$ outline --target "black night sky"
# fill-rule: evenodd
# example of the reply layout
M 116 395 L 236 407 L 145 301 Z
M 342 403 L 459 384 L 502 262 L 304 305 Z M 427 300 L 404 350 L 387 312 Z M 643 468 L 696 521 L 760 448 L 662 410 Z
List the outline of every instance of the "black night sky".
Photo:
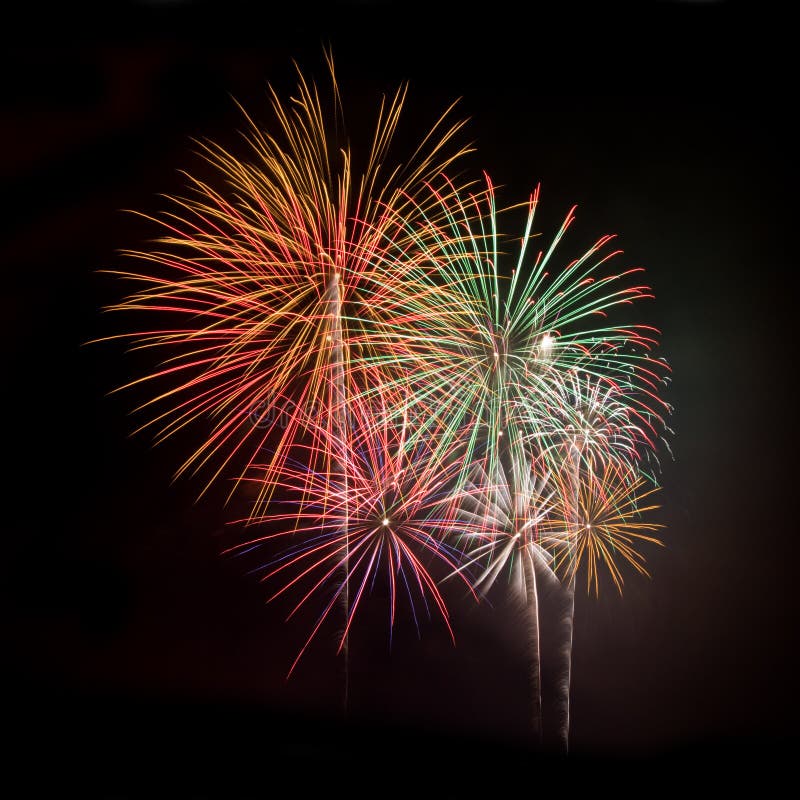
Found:
M 172 793 L 232 792 L 244 783 L 264 795 L 285 785 L 347 796 L 378 794 L 407 785 L 423 796 L 443 785 L 529 787 L 574 779 L 619 788 L 683 781 L 693 768 L 708 787 L 779 777 L 797 740 L 797 671 L 794 374 L 797 361 L 789 352 L 796 301 L 794 230 L 794 92 L 782 21 L 743 6 L 706 2 L 527 7 L 373 3 L 292 4 L 271 15 L 240 3 L 153 2 L 97 11 L 75 5 L 51 18 L 33 8 L 6 26 L 2 57 L 2 318 L 7 357 L 3 383 L 6 490 L 3 582 L 6 732 L 29 780 L 118 796 L 173 784 Z M 198 167 L 190 139 L 205 136 L 236 147 L 241 118 L 232 98 L 267 121 L 267 80 L 285 97 L 294 85 L 293 61 L 324 83 L 323 46 L 331 45 L 351 129 L 371 124 L 381 93 L 411 82 L 399 146 L 416 138 L 456 97 L 477 149 L 466 165 L 489 171 L 508 202 L 522 200 L 541 181 L 539 230 L 551 232 L 574 202 L 579 216 L 565 246 L 572 254 L 606 232 L 618 233 L 627 264 L 645 266 L 656 296 L 640 313 L 663 331 L 662 350 L 673 368 L 674 461 L 664 458 L 661 520 L 666 548 L 647 550 L 652 581 L 627 573 L 626 594 L 578 599 L 573 684 L 572 754 L 569 761 L 532 755 L 526 748 L 525 658 L 500 610 L 452 603 L 457 648 L 439 624 L 397 630 L 390 654 L 383 598 L 376 597 L 353 636 L 351 720 L 344 725 L 339 709 L 341 673 L 331 638 L 321 641 L 288 684 L 283 678 L 303 635 L 236 561 L 219 557 L 225 514 L 216 494 L 195 503 L 198 484 L 170 478 L 187 446 L 184 438 L 153 449 L 147 435 L 131 437 L 133 396 L 107 392 L 144 371 L 148 363 L 117 344 L 84 346 L 91 339 L 118 332 L 100 307 L 121 297 L 122 286 L 97 270 L 119 266 L 118 249 L 142 247 L 153 229 L 123 210 L 160 211 L 159 194 L 181 189 L 179 170 Z

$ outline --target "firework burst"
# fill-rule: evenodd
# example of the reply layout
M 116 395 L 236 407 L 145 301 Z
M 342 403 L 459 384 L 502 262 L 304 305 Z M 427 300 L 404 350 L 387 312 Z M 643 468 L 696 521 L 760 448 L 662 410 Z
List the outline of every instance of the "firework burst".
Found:
M 462 484 L 475 461 L 482 460 L 489 475 L 496 473 L 499 456 L 508 441 L 530 453 L 526 460 L 544 460 L 551 473 L 560 469 L 559 443 L 566 428 L 581 424 L 572 393 L 587 401 L 603 401 L 606 416 L 601 437 L 615 453 L 652 443 L 668 409 L 657 393 L 667 368 L 662 360 L 652 356 L 657 331 L 646 325 L 608 322 L 609 311 L 651 296 L 649 287 L 636 282 L 640 269 L 609 273 L 608 262 L 621 251 L 609 249 L 613 237 L 605 236 L 579 257 L 559 267 L 556 249 L 574 220 L 573 208 L 547 248 L 534 248 L 533 221 L 539 198 L 538 187 L 529 200 L 526 223 L 517 254 L 505 272 L 500 266 L 507 258 L 501 247 L 493 186 L 487 177 L 486 191 L 465 195 L 445 180 L 435 194 L 439 203 L 438 220 L 424 214 L 425 226 L 407 229 L 408 238 L 394 260 L 407 266 L 412 256 L 416 267 L 408 272 L 419 286 L 429 285 L 429 291 L 408 297 L 392 316 L 391 329 L 397 359 L 414 373 L 414 404 L 421 409 L 419 433 L 441 441 L 447 453 L 459 441 L 463 458 Z
M 638 548 L 645 543 L 660 545 L 662 541 L 654 535 L 662 526 L 643 518 L 659 507 L 651 503 L 651 498 L 657 491 L 642 476 L 626 472 L 616 465 L 606 465 L 603 469 L 578 484 L 577 508 L 570 503 L 567 507 L 557 503 L 541 525 L 542 538 L 549 550 L 555 554 L 554 567 L 563 580 L 573 582 L 579 571 L 585 567 L 587 590 L 599 594 L 601 574 L 605 571 L 618 590 L 622 594 L 624 580 L 622 569 L 626 563 L 641 575 L 649 575 L 645 567 L 645 558 Z
M 326 124 L 326 111 L 317 89 L 300 74 L 296 98 L 285 105 L 270 88 L 275 133 L 265 132 L 245 114 L 248 157 L 241 160 L 213 142 L 199 142 L 200 152 L 220 180 L 213 184 L 187 175 L 188 195 L 168 199 L 172 209 L 152 220 L 164 231 L 150 252 L 127 252 L 138 264 L 150 264 L 150 271 L 116 271 L 138 289 L 111 309 L 147 314 L 159 327 L 125 335 L 133 346 L 166 354 L 159 370 L 130 384 L 154 385 L 153 396 L 138 409 L 151 415 L 141 427 L 153 429 L 158 442 L 189 426 L 199 433 L 199 441 L 178 470 L 178 475 L 208 469 L 204 490 L 223 473 L 237 479 L 269 448 L 273 456 L 261 488 L 263 506 L 292 444 L 313 417 L 327 413 L 329 438 L 344 441 L 333 408 L 343 409 L 348 384 L 358 384 L 363 395 L 382 382 L 379 328 L 384 308 L 402 288 L 405 273 L 397 264 L 393 274 L 379 268 L 388 242 L 401 242 L 398 218 L 413 227 L 414 216 L 429 209 L 425 199 L 416 200 L 420 187 L 467 150 L 451 145 L 462 123 L 451 123 L 449 108 L 405 164 L 389 165 L 389 149 L 405 100 L 405 88 L 381 104 L 369 155 L 361 173 L 354 167 L 348 143 L 337 141 Z M 340 456 L 324 446 L 311 455 L 315 468 L 330 470 Z M 329 61 L 335 112 L 339 109 L 339 90 Z
M 535 429 L 545 433 L 540 438 L 548 451 L 548 461 L 569 466 L 569 470 L 586 472 L 591 475 L 596 469 L 612 463 L 630 472 L 643 469 L 656 461 L 656 439 L 652 419 L 645 417 L 627 401 L 622 388 L 613 381 L 592 376 L 573 369 L 568 371 L 563 381 L 554 384 L 555 392 L 543 399 L 544 413 L 536 420 Z M 527 404 L 522 410 L 523 415 L 532 411 L 532 404 Z
M 540 524 L 549 515 L 556 491 L 552 487 L 547 473 L 537 475 L 533 464 L 507 453 L 498 466 L 496 476 L 490 477 L 479 462 L 473 466 L 471 478 L 460 504 L 462 518 L 476 529 L 464 534 L 466 555 L 458 572 L 471 568 L 475 575 L 473 587 L 485 594 L 504 572 L 514 596 L 526 607 L 531 666 L 532 711 L 534 735 L 542 740 L 541 659 L 538 582 L 541 576 L 549 583 L 558 583 L 552 568 L 553 556 L 543 545 L 539 531 Z
M 613 236 L 604 236 L 575 259 L 562 259 L 563 241 L 575 218 L 572 208 L 553 238 L 540 247 L 533 229 L 540 189 L 529 197 L 521 237 L 503 238 L 494 187 L 452 182 L 443 173 L 468 149 L 454 145 L 463 123 L 451 121 L 451 108 L 437 121 L 405 163 L 391 164 L 390 148 L 406 97 L 404 87 L 380 105 L 367 159 L 357 166 L 337 123 L 342 107 L 330 57 L 332 113 L 300 72 L 296 96 L 286 104 L 270 89 L 274 129 L 266 132 L 244 112 L 246 159 L 210 141 L 197 144 L 216 180 L 188 176 L 185 196 L 168 198 L 169 210 L 149 220 L 162 231 L 151 250 L 127 252 L 138 268 L 114 273 L 136 285 L 135 291 L 111 309 L 149 316 L 151 326 L 119 337 L 162 358 L 154 372 L 128 384 L 150 388 L 143 425 L 159 442 L 185 429 L 200 433 L 176 474 L 204 474 L 203 493 L 222 475 L 251 490 L 243 540 L 226 552 L 253 555 L 273 600 L 292 597 L 290 619 L 307 607 L 321 608 L 289 674 L 340 603 L 345 611 L 338 645 L 345 655 L 345 708 L 347 704 L 347 640 L 356 616 L 378 580 L 388 587 L 390 641 L 402 605 L 419 628 L 421 616 L 438 616 L 454 635 L 437 575 L 460 578 L 475 596 L 488 591 L 506 572 L 512 592 L 526 607 L 531 649 L 534 727 L 542 734 L 538 579 L 565 582 L 561 736 L 567 746 L 575 577 L 585 564 L 587 589 L 597 594 L 604 570 L 621 593 L 625 563 L 646 575 L 638 545 L 657 542 L 657 525 L 644 521 L 657 452 L 670 408 L 658 395 L 668 369 L 654 354 L 659 331 L 627 318 L 631 305 L 652 296 L 638 269 L 614 270 Z
M 386 414 L 382 425 L 356 411 L 350 418 L 345 476 L 318 472 L 308 469 L 307 447 L 299 447 L 299 458 L 285 461 L 280 488 L 263 516 L 251 516 L 246 524 L 277 531 L 245 540 L 229 552 L 247 552 L 274 542 L 287 542 L 282 551 L 263 565 L 263 582 L 275 586 L 270 601 L 291 593 L 301 598 L 294 603 L 289 618 L 315 598 L 323 609 L 292 667 L 290 673 L 326 620 L 337 601 L 350 588 L 352 595 L 338 649 L 342 649 L 359 608 L 381 574 L 389 588 L 389 632 L 396 624 L 398 604 L 405 603 L 419 632 L 420 615 L 429 616 L 435 611 L 453 636 L 448 609 L 431 570 L 456 570 L 462 553 L 447 541 L 474 536 L 479 524 L 459 512 L 459 497 L 454 497 L 451 489 L 457 467 L 442 471 L 422 444 L 410 452 L 404 441 L 405 430 L 391 425 Z M 251 479 L 260 485 L 264 479 L 258 467 Z M 468 575 L 461 575 L 466 586 L 470 586 Z M 318 430 L 317 436 L 327 436 L 327 430 Z
M 540 193 L 537 187 L 529 199 L 524 229 L 514 256 L 509 256 L 501 234 L 493 184 L 487 179 L 485 191 L 462 194 L 445 180 L 431 190 L 441 205 L 440 221 L 426 217 L 424 226 L 408 232 L 417 269 L 413 274 L 419 286 L 432 281 L 431 291 L 411 297 L 393 317 L 396 352 L 414 374 L 412 406 L 424 409 L 418 434 L 442 443 L 444 453 L 458 452 L 462 465 L 456 484 L 460 492 L 481 471 L 486 483 L 483 510 L 487 521 L 496 521 L 503 506 L 517 514 L 540 516 L 519 473 L 520 464 L 536 465 L 540 482 L 549 474 L 566 520 L 578 516 L 582 483 L 611 464 L 631 473 L 652 462 L 669 406 L 658 396 L 668 370 L 665 362 L 654 355 L 658 331 L 628 319 L 631 306 L 653 295 L 640 280 L 641 268 L 614 271 L 610 264 L 622 252 L 612 248 L 613 236 L 604 236 L 576 259 L 561 260 L 562 241 L 575 219 L 573 207 L 554 237 L 543 247 L 536 245 L 533 224 Z M 488 555 L 488 566 L 478 580 L 490 585 L 507 563 L 517 587 L 535 586 L 535 563 L 547 564 L 547 545 L 523 536 L 507 514 L 495 533 L 478 546 L 478 555 Z M 562 623 L 565 661 L 561 688 L 562 736 L 566 747 L 569 725 L 569 694 L 574 606 L 574 576 L 566 575 L 567 607 Z M 528 615 L 538 635 L 538 610 Z M 405 244 L 398 261 L 408 262 L 409 250 Z M 535 609 L 539 602 L 528 594 L 528 604 Z

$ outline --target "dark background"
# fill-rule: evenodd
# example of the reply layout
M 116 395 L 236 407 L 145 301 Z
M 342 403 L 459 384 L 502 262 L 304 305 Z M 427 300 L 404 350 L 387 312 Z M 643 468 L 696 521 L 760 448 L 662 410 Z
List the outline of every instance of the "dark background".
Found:
M 284 781 L 349 795 L 417 785 L 421 794 L 442 786 L 584 780 L 623 789 L 641 780 L 698 780 L 736 784 L 780 777 L 797 733 L 796 541 L 792 330 L 795 300 L 793 102 L 786 24 L 767 8 L 696 2 L 589 6 L 453 6 L 377 3 L 296 4 L 266 13 L 247 5 L 164 2 L 96 10 L 73 5 L 54 14 L 31 6 L 7 21 L 1 67 L 2 284 L 6 476 L 4 574 L 6 724 L 29 777 L 116 794 L 152 788 L 155 774 L 171 776 L 179 792 L 218 786 L 223 795 L 247 780 L 265 793 Z M 574 202 L 579 216 L 564 246 L 573 254 L 605 232 L 617 232 L 628 263 L 644 266 L 658 298 L 640 312 L 663 331 L 663 351 L 673 367 L 674 462 L 665 457 L 662 498 L 666 548 L 648 552 L 652 581 L 629 575 L 625 596 L 579 597 L 576 620 L 571 761 L 534 757 L 526 748 L 525 658 L 511 615 L 452 603 L 458 648 L 434 622 L 420 639 L 401 625 L 389 654 L 385 609 L 376 602 L 352 638 L 352 716 L 345 726 L 339 714 L 341 667 L 332 655 L 333 634 L 322 638 L 289 684 L 283 678 L 304 632 L 282 622 L 286 607 L 265 606 L 263 588 L 219 554 L 224 515 L 214 495 L 195 504 L 198 485 L 171 479 L 187 440 L 152 449 L 146 436 L 130 437 L 134 396 L 105 393 L 143 371 L 147 363 L 114 344 L 83 346 L 90 339 L 117 332 L 99 307 L 118 298 L 123 288 L 97 270 L 120 265 L 117 249 L 142 247 L 153 229 L 120 209 L 159 211 L 159 194 L 181 188 L 180 168 L 198 168 L 189 137 L 204 135 L 235 147 L 241 120 L 231 97 L 267 121 L 267 80 L 285 96 L 294 84 L 291 59 L 324 83 L 323 45 L 332 45 L 351 129 L 370 124 L 381 92 L 411 82 L 400 142 L 411 142 L 456 97 L 478 151 L 467 164 L 490 172 L 509 204 L 543 183 L 538 229 L 551 232 Z

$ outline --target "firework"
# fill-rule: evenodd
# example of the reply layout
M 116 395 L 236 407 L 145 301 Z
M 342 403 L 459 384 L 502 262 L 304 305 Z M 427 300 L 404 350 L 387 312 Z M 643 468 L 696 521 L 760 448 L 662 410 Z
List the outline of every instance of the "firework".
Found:
M 299 73 L 297 94 L 287 105 L 270 89 L 275 130 L 263 131 L 244 111 L 248 157 L 242 160 L 214 142 L 199 142 L 200 152 L 217 176 L 218 183 L 187 176 L 188 195 L 169 199 L 172 209 L 152 220 L 164 231 L 151 251 L 126 254 L 152 269 L 115 273 L 138 285 L 137 291 L 111 309 L 146 313 L 159 320 L 156 328 L 126 335 L 134 347 L 167 353 L 158 370 L 129 384 L 154 384 L 154 395 L 137 410 L 151 413 L 141 428 L 154 428 L 157 442 L 192 426 L 199 440 L 176 474 L 208 472 L 201 494 L 223 474 L 233 479 L 229 498 L 267 451 L 272 457 L 261 469 L 252 516 L 260 520 L 277 486 L 285 486 L 293 470 L 286 460 L 311 427 L 325 430 L 306 451 L 305 492 L 318 489 L 311 475 L 338 475 L 339 484 L 347 486 L 349 449 L 344 421 L 353 387 L 355 397 L 367 398 L 383 386 L 387 353 L 379 333 L 385 311 L 405 282 L 402 268 L 390 273 L 380 267 L 388 241 L 402 247 L 404 227 L 414 224 L 414 214 L 436 214 L 424 198 L 417 200 L 419 189 L 467 150 L 452 145 L 463 123 L 450 121 L 451 107 L 437 121 L 405 164 L 390 165 L 389 150 L 405 99 L 404 87 L 380 105 L 371 148 L 361 172 L 355 167 L 348 142 L 336 140 L 340 99 L 332 62 L 328 56 L 334 107 L 330 127 L 318 90 Z M 342 507 L 325 491 L 324 500 L 333 502 L 332 516 L 345 516 L 342 602 L 349 625 L 347 490 Z M 345 708 L 347 703 L 347 651 L 345 643 Z
M 553 394 L 543 398 L 544 412 L 535 422 L 535 430 L 543 432 L 541 438 L 549 452 L 549 461 L 563 463 L 573 460 L 572 469 L 584 470 L 591 474 L 597 469 L 609 464 L 615 464 L 629 471 L 648 469 L 651 462 L 657 463 L 655 434 L 652 420 L 646 417 L 627 399 L 623 390 L 617 383 L 572 369 L 567 371 L 563 381 L 555 382 Z M 529 403 L 522 410 L 523 415 L 532 411 L 536 407 Z
M 587 591 L 599 594 L 601 574 L 605 571 L 619 592 L 623 591 L 624 579 L 622 569 L 626 563 L 641 575 L 648 575 L 643 554 L 637 549 L 642 543 L 661 544 L 660 540 L 654 535 L 662 526 L 642 518 L 659 507 L 649 501 L 658 490 L 639 475 L 630 473 L 614 465 L 608 465 L 588 479 L 578 482 L 577 507 L 555 503 L 552 510 L 540 527 L 545 546 L 554 554 L 554 568 L 565 581 L 572 582 L 580 570 L 585 567 Z
M 579 258 L 558 265 L 557 247 L 574 220 L 574 208 L 546 249 L 534 248 L 533 222 L 540 190 L 532 194 L 518 251 L 504 271 L 493 185 L 487 176 L 486 191 L 465 195 L 445 180 L 434 193 L 439 203 L 438 220 L 424 214 L 425 226 L 407 229 L 408 239 L 392 263 L 403 264 L 416 285 L 430 287 L 427 293 L 418 292 L 396 308 L 390 324 L 396 356 L 414 374 L 414 404 L 422 420 L 418 433 L 442 442 L 446 453 L 458 441 L 463 456 L 462 484 L 476 460 L 484 462 L 487 473 L 493 475 L 505 442 L 520 442 L 533 461 L 544 459 L 550 472 L 560 469 L 562 433 L 570 426 L 583 426 L 571 394 L 584 399 L 604 402 L 606 449 L 633 460 L 653 444 L 667 408 L 657 393 L 667 368 L 663 361 L 651 355 L 658 333 L 649 326 L 624 322 L 608 323 L 609 312 L 650 296 L 649 287 L 636 282 L 640 269 L 609 273 L 608 262 L 621 251 L 608 249 L 613 237 L 605 236 Z M 414 268 L 407 266 L 413 254 Z
M 645 504 L 645 500 L 658 490 L 633 466 L 622 460 L 596 461 L 591 449 L 582 448 L 579 439 L 567 437 L 568 441 L 553 508 L 539 527 L 543 545 L 553 556 L 553 567 L 563 582 L 565 593 L 559 624 L 561 645 L 560 652 L 561 667 L 558 685 L 559 739 L 564 750 L 568 750 L 570 721 L 570 696 L 575 608 L 576 577 L 581 567 L 586 566 L 587 589 L 599 594 L 601 572 L 604 567 L 621 594 L 623 585 L 622 564 L 629 563 L 638 573 L 647 575 L 642 554 L 636 548 L 643 543 L 661 544 L 652 534 L 662 526 L 641 520 L 641 515 L 654 510 L 657 506 Z M 602 445 L 596 452 L 607 453 Z
M 115 271 L 138 286 L 135 292 L 111 309 L 147 314 L 158 327 L 124 335 L 134 347 L 164 353 L 160 369 L 131 383 L 153 385 L 152 397 L 138 409 L 151 414 L 141 428 L 154 429 L 157 442 L 191 426 L 198 441 L 176 474 L 208 470 L 203 491 L 221 475 L 238 478 L 269 449 L 273 456 L 260 493 L 265 504 L 291 445 L 319 409 L 327 410 L 330 434 L 339 425 L 331 409 L 343 407 L 346 382 L 358 382 L 362 393 L 381 383 L 379 326 L 386 297 L 398 292 L 405 273 L 398 267 L 391 273 L 377 269 L 388 241 L 402 245 L 397 219 L 413 227 L 415 214 L 426 213 L 429 204 L 417 197 L 420 186 L 467 150 L 451 146 L 462 123 L 450 123 L 450 108 L 436 123 L 406 164 L 389 165 L 389 149 L 406 96 L 403 88 L 380 106 L 372 146 L 362 172 L 356 170 L 347 142 L 338 141 L 326 123 L 326 109 L 315 86 L 300 74 L 296 98 L 286 105 L 270 88 L 276 130 L 266 133 L 245 114 L 248 156 L 242 160 L 213 142 L 199 142 L 200 152 L 218 178 L 214 183 L 187 176 L 188 194 L 170 199 L 171 209 L 153 220 L 164 232 L 150 252 L 127 252 L 138 264 L 151 265 L 148 271 Z M 324 447 L 312 455 L 328 470 L 339 457 Z M 334 103 L 339 104 L 338 87 L 329 61 Z
M 432 561 L 451 573 L 458 565 L 462 554 L 446 540 L 474 536 L 479 524 L 459 513 L 459 502 L 451 488 L 457 467 L 442 471 L 423 445 L 410 452 L 403 441 L 405 432 L 390 423 L 387 413 L 382 424 L 376 424 L 372 410 L 358 409 L 348 419 L 347 459 L 345 472 L 329 474 L 309 470 L 308 447 L 300 447 L 298 457 L 284 463 L 280 488 L 263 517 L 250 516 L 246 524 L 275 531 L 248 539 L 230 550 L 247 553 L 272 543 L 286 543 L 280 553 L 266 561 L 262 569 L 265 584 L 275 586 L 270 601 L 291 593 L 299 596 L 289 615 L 289 619 L 310 601 L 319 600 L 323 609 L 290 670 L 290 674 L 327 619 L 337 600 L 352 586 L 353 594 L 338 649 L 342 650 L 358 610 L 381 575 L 389 590 L 389 635 L 396 624 L 397 608 L 403 601 L 419 630 L 419 617 L 436 611 L 453 637 L 449 614 L 431 567 Z M 257 468 L 251 479 L 260 485 L 264 477 Z M 461 575 L 466 586 L 470 586 L 469 576 Z M 327 430 L 318 430 L 317 436 L 327 436 Z
M 509 453 L 499 462 L 497 474 L 491 478 L 480 463 L 476 464 L 460 504 L 462 519 L 477 527 L 474 531 L 463 533 L 467 554 L 459 570 L 472 569 L 476 576 L 472 583 L 475 589 L 487 593 L 503 571 L 507 574 L 509 584 L 514 594 L 525 606 L 530 650 L 533 728 L 535 736 L 542 740 L 541 659 L 538 580 L 541 575 L 551 584 L 558 581 L 552 567 L 554 556 L 543 546 L 539 532 L 539 525 L 550 513 L 555 491 L 552 487 L 547 473 L 537 475 L 533 465 Z
M 418 285 L 430 284 L 430 291 L 413 296 L 393 317 L 396 352 L 414 373 L 412 405 L 423 420 L 417 433 L 442 444 L 444 453 L 458 452 L 463 464 L 455 486 L 472 487 L 471 476 L 482 473 L 485 479 L 483 512 L 493 524 L 502 519 L 498 531 L 481 544 L 471 559 L 488 554 L 488 566 L 478 580 L 490 585 L 511 554 L 536 553 L 539 563 L 547 563 L 547 545 L 515 540 L 515 528 L 503 507 L 522 513 L 517 506 L 535 498 L 519 477 L 520 464 L 535 465 L 540 476 L 551 475 L 565 515 L 578 516 L 582 483 L 612 464 L 627 474 L 650 469 L 670 408 L 658 395 L 667 373 L 666 362 L 654 355 L 658 331 L 628 319 L 631 304 L 652 296 L 649 287 L 638 281 L 642 269 L 611 270 L 612 260 L 622 252 L 611 248 L 613 237 L 605 236 L 574 260 L 560 259 L 561 243 L 575 218 L 573 207 L 549 244 L 536 246 L 533 224 L 539 197 L 538 186 L 529 199 L 524 229 L 514 256 L 509 256 L 502 238 L 493 185 L 487 176 L 485 191 L 464 195 L 445 181 L 430 189 L 441 204 L 440 222 L 428 217 L 425 226 L 408 232 L 418 270 L 412 273 Z M 563 624 L 565 662 L 561 686 L 562 738 L 567 746 L 574 593 L 574 574 L 566 576 L 568 602 Z M 513 571 L 518 586 L 535 586 L 535 571 Z M 538 612 L 528 614 L 538 643 Z M 538 508 L 529 505 L 521 516 L 539 518 Z M 537 563 L 531 558 L 517 557 L 517 565 Z M 409 259 L 407 244 L 397 262 Z
M 300 74 L 296 96 L 286 104 L 270 89 L 274 130 L 264 130 L 245 113 L 247 157 L 243 159 L 210 141 L 198 145 L 216 180 L 187 176 L 186 195 L 168 199 L 170 210 L 149 219 L 162 230 L 151 251 L 127 253 L 139 266 L 114 273 L 136 285 L 135 291 L 111 309 L 149 315 L 151 327 L 120 337 L 162 358 L 155 371 L 127 385 L 152 388 L 140 410 L 158 442 L 190 428 L 198 438 L 176 474 L 204 474 L 203 493 L 220 477 L 232 478 L 229 499 L 239 486 L 252 487 L 243 540 L 227 552 L 254 556 L 273 600 L 293 597 L 290 619 L 306 608 L 321 608 L 289 674 L 340 603 L 345 614 L 338 647 L 345 655 L 345 707 L 348 633 L 377 580 L 388 586 L 390 640 L 400 606 L 406 606 L 418 629 L 421 616 L 437 615 L 454 635 L 437 574 L 460 578 L 474 594 L 488 591 L 503 572 L 526 609 L 531 650 L 534 728 L 542 735 L 538 580 L 563 580 L 566 589 L 560 731 L 566 747 L 569 729 L 569 697 L 576 574 L 585 564 L 588 589 L 598 593 L 603 569 L 621 592 L 623 562 L 645 574 L 638 544 L 657 542 L 655 526 L 638 518 L 653 507 L 645 504 L 669 407 L 659 396 L 668 366 L 654 354 L 659 331 L 628 318 L 631 304 L 652 296 L 636 268 L 616 272 L 612 236 L 604 236 L 575 259 L 562 259 L 563 241 L 575 218 L 573 207 L 552 239 L 540 247 L 533 227 L 540 189 L 531 193 L 520 238 L 503 238 L 492 182 L 479 189 L 447 179 L 443 172 L 467 150 L 454 144 L 462 125 L 444 113 L 405 164 L 391 165 L 390 147 L 406 96 L 403 87 L 380 106 L 368 158 L 357 168 L 347 140 L 338 135 L 339 92 L 330 59 L 332 115 L 315 87 Z

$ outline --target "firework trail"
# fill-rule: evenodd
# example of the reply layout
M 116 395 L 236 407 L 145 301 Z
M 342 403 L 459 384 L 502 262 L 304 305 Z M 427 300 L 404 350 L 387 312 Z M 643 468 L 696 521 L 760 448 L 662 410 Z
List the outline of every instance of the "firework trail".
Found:
M 333 324 L 331 336 L 332 357 L 331 362 L 332 390 L 331 395 L 332 407 L 327 417 L 333 420 L 335 425 L 333 432 L 340 448 L 336 451 L 339 475 L 343 488 L 344 505 L 343 506 L 342 533 L 344 541 L 344 551 L 342 568 L 344 575 L 341 598 L 344 617 L 347 622 L 350 608 L 349 585 L 349 533 L 347 499 L 347 487 L 349 463 L 347 445 L 347 395 L 345 387 L 345 371 L 344 348 L 342 325 L 342 297 L 337 273 L 330 277 L 328 289 L 330 309 L 329 314 Z M 344 666 L 343 706 L 346 714 L 349 705 L 350 682 L 349 665 L 349 643 L 345 633 L 342 643 Z M 330 442 L 330 436 L 325 441 Z
M 572 667 L 572 659 L 574 636 L 575 598 L 575 571 L 570 571 L 566 578 L 566 601 L 559 622 L 562 643 L 561 654 L 562 667 L 557 688 L 558 694 L 558 712 L 560 716 L 558 728 L 558 739 L 561 750 L 566 753 L 569 749 Z M 605 441 L 587 432 L 588 428 L 583 427 L 576 432 L 574 428 L 566 430 L 572 435 L 564 465 L 568 486 L 568 494 L 562 491 L 561 495 L 569 521 L 569 530 L 574 533 L 580 525 L 581 471 L 583 452 L 581 445 Z M 575 539 L 568 536 L 564 542 L 564 562 L 575 564 Z M 604 428 L 605 415 L 601 412 L 589 416 L 586 420 L 579 418 L 578 422 L 588 424 L 589 420 L 600 421 L 599 430 Z M 588 447 L 590 470 L 594 464 L 594 447 Z M 579 400 L 577 406 L 584 406 Z
M 502 573 L 507 574 L 512 593 L 523 605 L 526 611 L 531 664 L 532 723 L 535 738 L 540 744 L 543 736 L 538 575 L 543 576 L 550 584 L 558 582 L 552 567 L 552 556 L 541 544 L 538 525 L 549 513 L 554 493 L 547 473 L 537 475 L 532 464 L 524 460 L 524 455 L 509 453 L 501 460 L 496 476 L 488 476 L 480 462 L 476 464 L 461 502 L 461 513 L 466 521 L 476 526 L 476 531 L 463 534 L 466 553 L 463 564 L 457 572 L 472 568 L 475 576 L 472 587 L 486 594 Z
M 275 495 L 263 517 L 248 517 L 246 525 L 279 530 L 243 541 L 228 552 L 251 552 L 273 541 L 288 542 L 280 553 L 261 566 L 264 582 L 278 585 L 269 598 L 275 600 L 292 590 L 302 595 L 287 617 L 291 618 L 311 600 L 321 598 L 322 611 L 291 667 L 290 675 L 349 584 L 354 590 L 338 649 L 343 650 L 357 611 L 381 574 L 389 587 L 389 637 L 396 623 L 396 610 L 403 597 L 419 633 L 420 616 L 437 612 L 453 637 L 448 609 L 431 571 L 436 563 L 449 573 L 457 569 L 462 553 L 447 541 L 476 535 L 478 523 L 465 518 L 459 511 L 460 498 L 453 496 L 452 485 L 458 462 L 444 472 L 422 444 L 410 452 L 404 441 L 405 430 L 391 422 L 388 403 L 379 425 L 373 409 L 356 408 L 348 420 L 347 476 L 309 471 L 307 447 L 295 447 L 302 452 L 284 464 L 281 491 Z M 257 468 L 251 479 L 258 484 L 264 479 Z M 472 592 L 468 574 L 461 577 Z M 328 431 L 318 430 L 317 436 L 326 436 Z

